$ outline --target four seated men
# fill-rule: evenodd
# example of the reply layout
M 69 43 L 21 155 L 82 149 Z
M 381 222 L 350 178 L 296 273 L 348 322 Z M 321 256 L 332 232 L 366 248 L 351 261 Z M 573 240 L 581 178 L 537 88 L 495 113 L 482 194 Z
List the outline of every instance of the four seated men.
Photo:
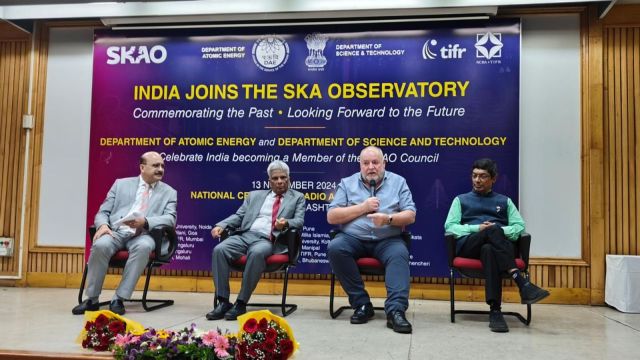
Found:
M 412 327 L 406 318 L 410 283 L 409 264 L 409 251 L 401 236 L 404 227 L 415 222 L 416 208 L 404 177 L 385 170 L 384 154 L 380 148 L 371 146 L 363 149 L 360 155 L 360 171 L 341 180 L 327 214 L 327 223 L 340 226 L 340 231 L 328 245 L 327 254 L 332 268 L 355 310 L 350 320 L 352 324 L 362 324 L 374 317 L 373 307 L 356 264 L 357 257 L 374 256 L 384 264 L 387 295 L 385 306 L 388 327 L 399 333 L 412 333 Z M 217 223 L 210 233 L 217 239 L 227 230 L 230 236 L 215 247 L 212 256 L 212 270 L 217 306 L 205 316 L 209 320 L 233 320 L 246 312 L 246 306 L 266 266 L 266 258 L 271 255 L 285 253 L 288 247 L 275 241 L 278 235 L 290 228 L 303 229 L 305 205 L 304 194 L 290 188 L 289 167 L 283 161 L 275 160 L 266 167 L 271 190 L 253 190 L 236 213 Z M 109 308 L 119 314 L 125 314 L 123 300 L 128 300 L 155 244 L 146 231 L 159 224 L 175 226 L 177 194 L 175 190 L 160 181 L 164 173 L 164 162 L 157 152 L 143 154 L 140 161 L 140 177 L 116 180 L 96 217 L 97 231 L 88 264 L 87 300 L 73 309 L 74 315 L 98 309 L 98 299 L 109 260 L 117 249 L 126 248 L 132 253 L 123 274 L 123 279 Z M 474 161 L 472 168 L 472 191 L 455 197 L 445 222 L 445 231 L 453 234 L 457 240 L 456 253 L 461 256 L 480 259 L 485 270 L 486 303 L 490 306 L 490 329 L 495 332 L 505 332 L 509 330 L 501 312 L 502 288 L 501 274 L 508 273 L 518 286 L 523 304 L 533 304 L 547 297 L 549 292 L 531 283 L 515 266 L 513 243 L 524 230 L 524 222 L 510 198 L 491 191 L 497 177 L 497 165 L 491 158 Z M 229 274 L 231 264 L 245 254 L 247 258 L 240 291 L 234 304 L 230 302 Z M 142 215 L 117 227 L 112 226 L 115 220 L 133 213 Z

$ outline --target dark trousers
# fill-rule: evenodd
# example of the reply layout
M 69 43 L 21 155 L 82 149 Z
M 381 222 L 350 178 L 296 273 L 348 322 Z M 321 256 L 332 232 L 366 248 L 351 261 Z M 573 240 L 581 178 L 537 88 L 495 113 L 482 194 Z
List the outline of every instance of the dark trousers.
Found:
M 501 304 L 502 292 L 502 276 L 506 271 L 516 268 L 514 256 L 514 247 L 512 241 L 506 238 L 501 227 L 495 225 L 468 236 L 459 252 L 459 256 L 478 259 L 482 262 L 485 276 L 485 295 L 487 304 L 498 306 Z

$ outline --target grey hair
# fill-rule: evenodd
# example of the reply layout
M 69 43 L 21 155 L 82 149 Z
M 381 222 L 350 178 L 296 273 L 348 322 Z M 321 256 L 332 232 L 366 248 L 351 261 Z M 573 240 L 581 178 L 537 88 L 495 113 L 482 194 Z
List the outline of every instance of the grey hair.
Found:
M 289 176 L 289 168 L 287 164 L 280 160 L 274 160 L 268 165 L 267 172 L 270 179 L 273 171 L 275 171 L 279 170 L 285 172 L 288 178 Z
M 381 148 L 380 148 L 376 146 L 368 146 L 363 149 L 360 154 L 362 157 L 362 154 L 366 151 L 371 151 L 375 152 L 378 157 L 383 160 L 384 160 L 384 154 Z

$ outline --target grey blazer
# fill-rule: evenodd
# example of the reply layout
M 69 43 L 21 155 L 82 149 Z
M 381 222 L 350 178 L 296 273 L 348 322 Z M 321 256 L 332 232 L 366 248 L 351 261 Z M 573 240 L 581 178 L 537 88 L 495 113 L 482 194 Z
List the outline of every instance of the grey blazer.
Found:
M 249 193 L 249 196 L 244 201 L 240 208 L 233 214 L 215 225 L 224 228 L 230 227 L 235 229 L 240 232 L 248 231 L 258 216 L 261 208 L 267 196 L 271 190 L 257 190 Z M 289 189 L 283 195 L 282 202 L 277 215 L 278 219 L 282 217 L 286 219 L 289 226 L 302 230 L 304 222 L 305 207 L 306 201 L 303 194 L 295 190 Z M 276 237 L 281 233 L 278 229 L 273 232 Z
M 95 217 L 94 224 L 97 228 L 106 223 L 111 229 L 113 222 L 126 216 L 134 203 L 139 182 L 139 176 L 116 180 L 109 191 L 106 198 L 100 207 Z M 150 200 L 146 218 L 151 229 L 157 226 L 164 225 L 175 227 L 176 223 L 177 191 L 170 186 L 162 182 L 158 182 L 154 188 Z

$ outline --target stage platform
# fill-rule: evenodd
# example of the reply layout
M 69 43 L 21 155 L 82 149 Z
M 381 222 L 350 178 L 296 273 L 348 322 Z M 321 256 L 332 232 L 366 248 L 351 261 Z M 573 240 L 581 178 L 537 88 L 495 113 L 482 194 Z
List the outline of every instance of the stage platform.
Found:
M 640 314 L 625 314 L 608 307 L 597 307 L 574 305 L 533 305 L 533 322 L 527 327 L 515 319 L 506 317 L 511 332 L 502 334 L 489 332 L 487 317 L 475 315 L 457 315 L 455 324 L 450 322 L 448 301 L 411 300 L 407 316 L 413 325 L 413 335 L 396 334 L 387 327 L 384 312 L 376 312 L 375 318 L 363 325 L 350 325 L 350 310 L 334 320 L 329 316 L 328 297 L 312 296 L 291 296 L 290 300 L 299 305 L 298 310 L 286 318 L 292 327 L 301 348 L 296 359 L 364 359 L 368 360 L 389 359 L 501 359 L 514 358 L 537 359 L 638 359 L 638 344 L 640 340 Z M 0 358 L 29 359 L 43 358 L 108 359 L 109 355 L 86 350 L 74 342 L 84 323 L 83 316 L 73 316 L 70 309 L 77 304 L 77 290 L 52 288 L 14 288 L 0 287 Z M 152 297 L 175 299 L 174 306 L 146 313 L 138 303 L 128 303 L 126 316 L 147 326 L 158 328 L 180 329 L 194 322 L 200 330 L 219 328 L 237 332 L 237 321 L 207 321 L 203 315 L 212 309 L 212 294 L 179 292 L 153 292 Z M 458 308 L 487 309 L 485 304 L 457 302 Z M 278 296 L 254 295 L 252 301 L 278 301 Z M 506 304 L 504 311 L 523 311 L 525 306 L 516 304 Z M 102 300 L 110 299 L 113 290 L 103 292 Z M 374 305 L 382 305 L 384 299 L 374 299 Z M 338 304 L 346 303 L 346 298 L 337 298 Z M 277 308 L 269 310 L 279 315 Z

